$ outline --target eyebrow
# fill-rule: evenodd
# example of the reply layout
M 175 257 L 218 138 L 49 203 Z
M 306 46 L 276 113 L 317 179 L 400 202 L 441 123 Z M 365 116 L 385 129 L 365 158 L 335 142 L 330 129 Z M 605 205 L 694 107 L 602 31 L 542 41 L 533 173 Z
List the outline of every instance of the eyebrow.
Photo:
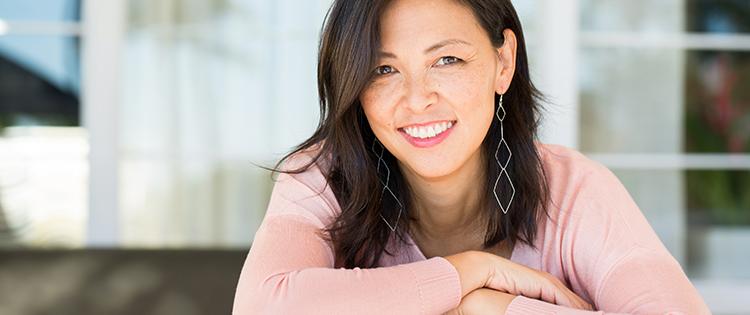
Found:
M 463 40 L 459 39 L 448 39 L 439 42 L 435 44 L 424 50 L 424 54 L 427 54 L 446 46 L 453 45 L 466 45 L 471 46 L 471 44 Z M 395 54 L 388 52 L 381 51 L 379 54 L 380 57 L 396 58 Z

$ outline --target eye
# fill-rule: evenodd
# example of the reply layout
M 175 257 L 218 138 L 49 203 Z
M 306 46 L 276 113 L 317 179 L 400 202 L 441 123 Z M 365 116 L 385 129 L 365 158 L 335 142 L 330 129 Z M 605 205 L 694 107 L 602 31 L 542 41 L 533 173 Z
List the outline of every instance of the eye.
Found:
M 391 66 L 383 65 L 385 66 L 380 66 L 375 69 L 375 74 L 378 75 L 384 75 L 389 74 L 393 72 L 393 68 Z
M 463 61 L 461 59 L 453 56 L 445 56 L 440 58 L 437 64 L 442 66 L 443 65 L 448 65 L 460 62 L 461 61 Z

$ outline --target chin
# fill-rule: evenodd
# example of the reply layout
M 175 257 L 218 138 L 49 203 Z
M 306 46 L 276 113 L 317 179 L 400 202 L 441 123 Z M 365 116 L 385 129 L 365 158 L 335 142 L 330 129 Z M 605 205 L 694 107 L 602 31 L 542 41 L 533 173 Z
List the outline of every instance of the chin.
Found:
M 428 179 L 434 179 L 444 177 L 453 173 L 454 173 L 457 168 L 449 161 L 442 162 L 433 160 L 428 163 L 424 163 L 421 161 L 413 161 L 408 164 L 410 169 L 417 175 L 423 178 Z

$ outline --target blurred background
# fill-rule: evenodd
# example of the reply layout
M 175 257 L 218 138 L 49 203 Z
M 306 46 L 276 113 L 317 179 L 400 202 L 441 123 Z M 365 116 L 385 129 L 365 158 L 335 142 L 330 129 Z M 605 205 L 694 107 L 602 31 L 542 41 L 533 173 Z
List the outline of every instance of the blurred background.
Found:
M 319 31 L 331 0 L 107 0 L 2 0 L 0 10 L 0 314 L 228 314 L 241 265 L 266 208 L 273 182 L 269 174 L 249 162 L 270 165 L 311 134 L 317 123 L 316 53 Z M 676 257 L 715 314 L 750 314 L 750 185 L 750 0 L 520 0 L 514 1 L 526 32 L 533 80 L 552 100 L 539 139 L 572 147 L 610 167 L 623 182 L 672 254 Z

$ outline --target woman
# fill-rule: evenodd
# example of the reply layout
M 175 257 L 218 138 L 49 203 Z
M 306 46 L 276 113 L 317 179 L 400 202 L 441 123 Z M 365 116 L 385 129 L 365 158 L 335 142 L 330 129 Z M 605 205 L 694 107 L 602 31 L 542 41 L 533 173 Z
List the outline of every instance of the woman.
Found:
M 710 312 L 674 258 L 668 252 L 617 178 L 606 168 L 571 149 L 534 141 L 539 114 L 539 94 L 530 82 L 523 33 L 514 9 L 509 0 L 336 0 L 329 11 L 321 40 L 318 71 L 322 119 L 316 132 L 276 166 L 282 166 L 264 219 L 256 235 L 238 283 L 234 314 L 553 314 L 585 314 L 594 309 L 604 312 L 706 314 Z

